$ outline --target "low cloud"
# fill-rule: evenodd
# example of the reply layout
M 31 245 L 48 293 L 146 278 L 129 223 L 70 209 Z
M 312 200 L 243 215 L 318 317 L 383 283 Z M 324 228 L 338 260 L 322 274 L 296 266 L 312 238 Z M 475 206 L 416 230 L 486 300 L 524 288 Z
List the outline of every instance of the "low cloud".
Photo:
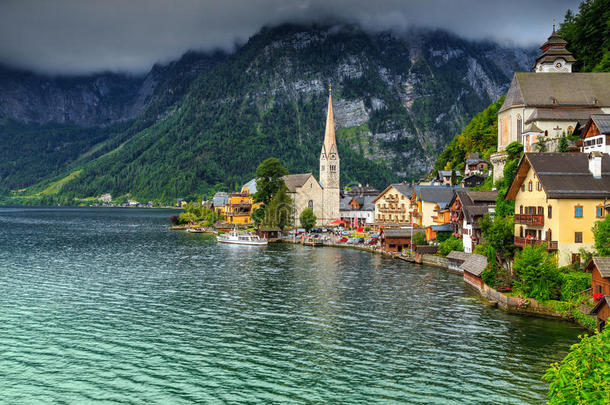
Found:
M 45 73 L 78 74 L 105 71 L 140 73 L 147 71 L 154 63 L 163 63 L 177 58 L 188 50 L 232 49 L 235 43 L 246 40 L 263 26 L 289 22 L 309 22 L 331 18 L 357 22 L 371 30 L 406 30 L 411 27 L 442 28 L 469 39 L 490 39 L 509 45 L 530 45 L 542 43 L 550 33 L 553 18 L 561 21 L 567 9 L 577 9 L 579 0 L 515 0 L 511 1 L 439 0 L 225 0 L 221 2 L 205 0 L 2 0 L 0 6 L 0 63 Z

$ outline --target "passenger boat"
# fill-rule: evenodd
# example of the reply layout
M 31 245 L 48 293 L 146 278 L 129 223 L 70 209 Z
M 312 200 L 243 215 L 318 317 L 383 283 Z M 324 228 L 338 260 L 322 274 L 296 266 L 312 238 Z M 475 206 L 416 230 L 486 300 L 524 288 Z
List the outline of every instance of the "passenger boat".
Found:
M 257 235 L 252 234 L 248 232 L 233 230 L 233 231 L 217 236 L 217 241 L 220 243 L 235 244 L 246 245 L 263 246 L 268 244 L 268 240 L 262 239 Z

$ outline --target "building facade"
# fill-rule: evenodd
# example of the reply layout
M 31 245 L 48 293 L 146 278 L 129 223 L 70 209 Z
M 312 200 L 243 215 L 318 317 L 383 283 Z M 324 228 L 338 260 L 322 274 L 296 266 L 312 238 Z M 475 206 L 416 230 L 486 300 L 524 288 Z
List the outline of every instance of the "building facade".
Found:
M 584 124 L 592 114 L 610 114 L 610 73 L 572 73 L 571 67 L 575 60 L 566 47 L 566 43 L 554 31 L 541 48 L 542 53 L 537 59 L 534 67 L 535 73 L 519 72 L 515 73 L 503 104 L 498 112 L 498 151 L 490 159 L 494 167 L 494 182 L 503 177 L 503 168 L 506 158 L 504 151 L 509 144 L 516 141 L 526 145 L 528 152 L 541 150 L 534 145 L 542 141 L 548 151 L 554 151 L 559 144 L 558 140 L 563 136 L 571 133 L 579 123 Z
M 589 154 L 579 153 L 526 153 L 520 161 L 515 178 L 507 194 L 506 199 L 515 201 L 515 225 L 514 242 L 516 246 L 522 247 L 528 245 L 545 244 L 549 251 L 558 252 L 558 265 L 563 266 L 580 260 L 580 249 L 593 250 L 594 242 L 592 228 L 595 222 L 604 218 L 606 214 L 606 203 L 610 196 L 610 155 L 594 152 Z
M 392 184 L 384 190 L 373 200 L 374 206 L 374 220 L 375 224 L 380 226 L 393 225 L 403 225 L 411 222 L 410 205 L 410 200 L 412 189 L 411 185 L 402 183 Z

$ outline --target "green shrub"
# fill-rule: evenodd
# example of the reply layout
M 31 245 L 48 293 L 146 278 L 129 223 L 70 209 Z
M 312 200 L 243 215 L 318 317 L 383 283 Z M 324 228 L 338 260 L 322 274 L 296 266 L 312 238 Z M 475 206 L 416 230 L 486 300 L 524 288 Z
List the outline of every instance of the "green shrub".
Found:
M 559 297 L 561 284 L 560 274 L 556 264 L 556 259 L 546 252 L 546 248 L 543 244 L 542 246 L 527 246 L 515 256 L 513 268 L 516 276 L 514 283 L 515 287 L 522 291 L 527 297 L 539 300 L 547 300 Z
M 442 256 L 446 256 L 452 251 L 463 251 L 463 245 L 462 240 L 452 236 L 447 239 L 443 241 L 439 244 L 439 252 Z
M 413 242 L 417 245 L 427 245 L 427 243 L 426 238 L 424 233 L 418 233 L 420 232 L 413 234 Z
M 578 272 L 570 272 L 566 273 L 559 273 L 561 282 L 561 299 L 564 301 L 571 301 L 578 298 L 578 293 L 591 287 L 592 277 L 590 273 Z
M 496 288 L 498 284 L 498 267 L 496 257 L 496 252 L 493 246 L 487 245 L 487 249 L 485 253 L 487 260 L 487 265 L 485 269 L 481 274 L 482 279 L 489 287 Z
M 447 240 L 452 237 L 451 232 L 446 232 L 442 231 L 444 232 L 438 232 L 436 236 L 436 241 L 439 243 L 441 243 Z
M 548 404 L 610 404 L 610 327 L 606 327 L 602 332 L 589 336 L 581 336 L 581 341 L 572 346 L 567 356 L 559 363 L 553 363 L 542 378 L 549 382 L 549 390 L 547 396 L 550 400 Z

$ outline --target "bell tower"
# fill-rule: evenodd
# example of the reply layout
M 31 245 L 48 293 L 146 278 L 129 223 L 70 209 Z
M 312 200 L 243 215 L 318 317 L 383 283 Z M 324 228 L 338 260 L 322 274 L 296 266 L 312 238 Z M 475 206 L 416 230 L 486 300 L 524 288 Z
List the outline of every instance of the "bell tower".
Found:
M 332 104 L 332 87 L 329 85 L 329 94 L 327 115 L 324 140 L 320 156 L 320 181 L 324 189 L 324 218 L 320 221 L 327 224 L 339 218 L 340 180 L 340 161 L 336 142 L 333 111 Z
M 537 58 L 533 68 L 535 72 L 542 73 L 572 73 L 572 65 L 576 60 L 574 57 L 566 47 L 567 41 L 563 40 L 555 31 L 555 24 L 554 22 L 552 34 L 540 48 L 542 52 L 540 56 Z

